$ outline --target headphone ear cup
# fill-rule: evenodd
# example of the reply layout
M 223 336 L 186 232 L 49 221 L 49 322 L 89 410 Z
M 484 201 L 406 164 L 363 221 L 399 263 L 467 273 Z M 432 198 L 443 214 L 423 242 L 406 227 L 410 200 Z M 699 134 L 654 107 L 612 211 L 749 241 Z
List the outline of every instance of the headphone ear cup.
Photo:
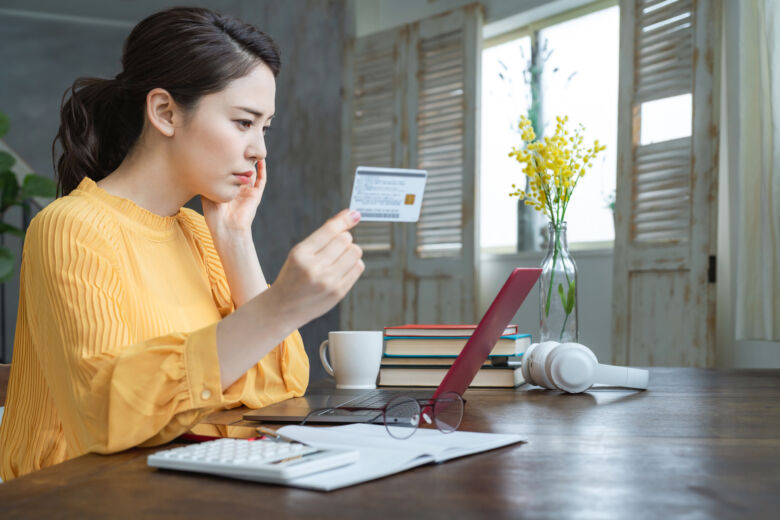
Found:
M 530 384 L 534 384 L 531 378 L 530 371 L 530 359 L 534 350 L 538 347 L 539 343 L 532 343 L 526 350 L 523 354 L 521 362 L 521 371 L 523 378 L 526 382 Z
M 534 350 L 529 359 L 529 368 L 530 382 L 535 385 L 550 389 L 556 389 L 555 385 L 547 376 L 545 367 L 547 357 L 551 351 L 561 344 L 554 341 L 547 341 L 539 344 Z
M 586 346 L 576 343 L 563 343 L 547 355 L 545 370 L 547 378 L 559 389 L 569 393 L 580 393 L 587 389 L 594 384 L 598 365 L 598 361 L 594 353 Z

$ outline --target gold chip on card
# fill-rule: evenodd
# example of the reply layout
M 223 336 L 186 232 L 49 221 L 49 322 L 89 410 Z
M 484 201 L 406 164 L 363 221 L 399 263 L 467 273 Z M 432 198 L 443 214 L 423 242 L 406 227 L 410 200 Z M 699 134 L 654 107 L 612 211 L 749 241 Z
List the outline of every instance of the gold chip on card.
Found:
M 415 200 L 415 194 L 406 194 L 404 202 L 405 205 L 413 205 Z

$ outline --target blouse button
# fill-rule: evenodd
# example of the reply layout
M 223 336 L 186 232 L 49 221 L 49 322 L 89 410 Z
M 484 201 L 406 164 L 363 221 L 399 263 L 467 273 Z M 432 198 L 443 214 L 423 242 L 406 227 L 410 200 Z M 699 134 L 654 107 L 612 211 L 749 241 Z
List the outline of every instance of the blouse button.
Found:
M 211 397 L 211 393 L 210 390 L 206 389 L 204 389 L 201 394 L 201 396 L 203 400 L 207 400 Z

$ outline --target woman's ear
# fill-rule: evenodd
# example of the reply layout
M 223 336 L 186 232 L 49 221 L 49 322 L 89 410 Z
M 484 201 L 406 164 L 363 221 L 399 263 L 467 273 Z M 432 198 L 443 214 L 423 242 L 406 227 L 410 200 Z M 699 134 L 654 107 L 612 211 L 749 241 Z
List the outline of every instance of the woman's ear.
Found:
M 179 118 L 179 109 L 170 93 L 166 90 L 161 88 L 155 88 L 148 93 L 146 99 L 146 110 L 149 121 L 160 133 L 171 138 L 174 134 L 175 127 L 174 120 Z

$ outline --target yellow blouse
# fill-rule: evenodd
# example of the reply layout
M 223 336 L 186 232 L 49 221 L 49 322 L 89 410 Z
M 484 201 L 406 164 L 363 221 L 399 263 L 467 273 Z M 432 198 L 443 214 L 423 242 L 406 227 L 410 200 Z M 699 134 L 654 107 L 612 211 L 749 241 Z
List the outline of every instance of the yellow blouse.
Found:
M 12 364 L 4 415 L 0 427 L 0 478 L 7 480 L 88 452 L 111 453 L 137 446 L 155 446 L 169 441 L 188 430 L 211 411 L 243 405 L 256 408 L 303 394 L 308 383 L 309 364 L 299 332 L 294 332 L 223 393 L 216 349 L 216 324 L 234 308 L 225 274 L 203 216 L 185 207 L 172 217 L 160 217 L 126 199 L 112 196 L 86 177 L 75 190 L 47 206 L 31 222 L 24 243 L 20 280 L 20 295 Z

